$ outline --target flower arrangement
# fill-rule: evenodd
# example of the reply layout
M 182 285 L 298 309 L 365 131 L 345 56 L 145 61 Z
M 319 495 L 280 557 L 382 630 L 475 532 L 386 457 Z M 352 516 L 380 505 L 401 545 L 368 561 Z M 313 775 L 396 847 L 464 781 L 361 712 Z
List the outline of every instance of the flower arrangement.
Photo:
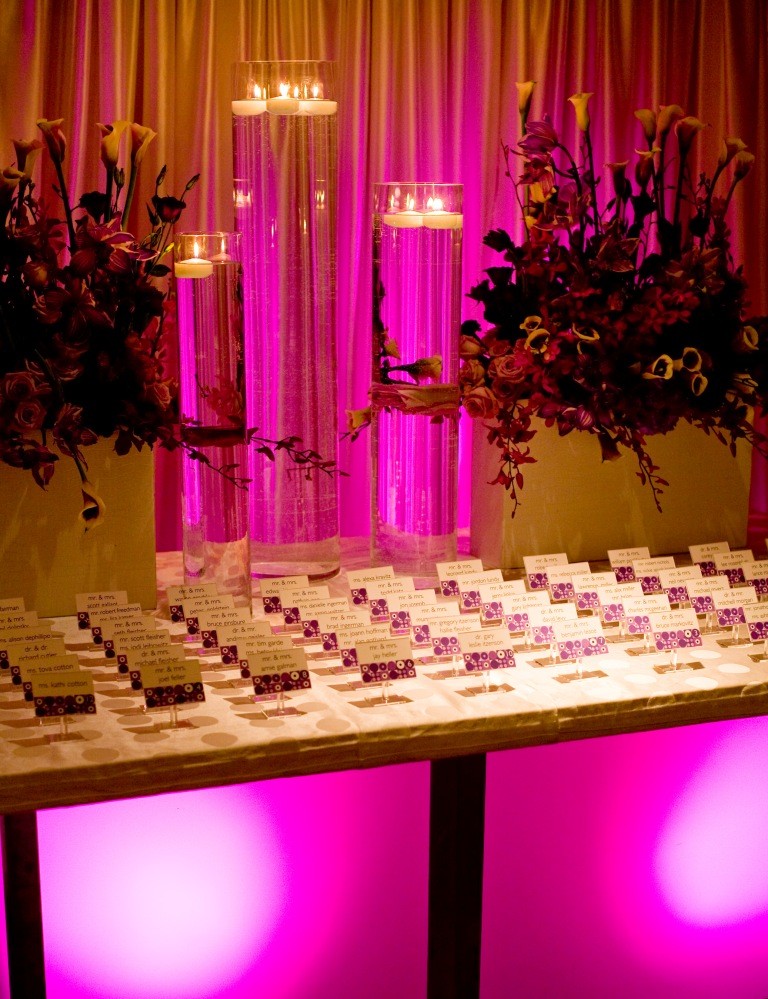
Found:
M 690 151 L 703 122 L 673 105 L 635 111 L 645 139 L 629 179 L 629 161 L 608 164 L 602 208 L 594 165 L 587 92 L 571 96 L 581 143 L 579 161 L 562 142 L 548 117 L 528 121 L 534 83 L 518 84 L 522 136 L 515 148 L 503 145 L 506 167 L 525 226 L 525 241 L 517 244 L 505 230 L 495 228 L 483 241 L 503 258 L 468 296 L 482 305 L 487 331 L 474 319 L 462 323 L 460 387 L 465 411 L 488 422 L 488 442 L 499 450 L 500 467 L 496 481 L 509 491 L 515 515 L 524 481 L 523 466 L 536 460 L 529 446 L 535 435 L 534 415 L 563 435 L 578 429 L 596 435 L 603 460 L 615 460 L 625 448 L 637 457 L 640 481 L 650 486 L 657 508 L 666 485 L 650 455 L 646 438 L 669 432 L 683 419 L 734 450 L 740 437 L 767 453 L 768 440 L 754 428 L 752 411 L 765 402 L 768 385 L 768 318 L 746 320 L 746 283 L 732 258 L 726 217 L 736 185 L 749 173 L 755 159 L 740 139 L 727 137 L 713 174 L 691 178 Z
M 0 172 L 0 460 L 13 467 L 29 471 L 42 488 L 49 483 L 61 455 L 74 461 L 83 483 L 85 527 L 99 523 L 103 508 L 87 477 L 87 448 L 101 438 L 114 438 L 114 449 L 120 455 L 146 447 L 183 448 L 191 457 L 213 466 L 209 456 L 180 434 L 178 426 L 178 384 L 168 368 L 168 341 L 174 333 L 174 300 L 167 279 L 173 229 L 186 206 L 184 198 L 197 182 L 197 174 L 187 183 L 180 198 L 159 193 L 167 171 L 161 169 L 148 209 L 149 231 L 141 240 L 122 229 L 133 200 L 140 165 L 156 133 L 147 127 L 122 121 L 101 126 L 100 158 L 106 173 L 104 189 L 83 194 L 75 203 L 69 195 L 63 168 L 67 144 L 61 120 L 38 120 L 43 139 L 15 141 L 16 163 Z M 270 441 L 252 431 L 246 436 L 268 460 L 280 449 L 307 471 L 336 472 L 335 464 L 299 447 L 299 437 Z M 53 204 L 36 196 L 32 173 L 36 157 L 44 148 L 52 160 L 58 183 Z M 240 487 L 247 481 L 230 465 L 215 469 Z M 125 168 L 118 166 L 122 136 L 128 136 L 129 151 Z

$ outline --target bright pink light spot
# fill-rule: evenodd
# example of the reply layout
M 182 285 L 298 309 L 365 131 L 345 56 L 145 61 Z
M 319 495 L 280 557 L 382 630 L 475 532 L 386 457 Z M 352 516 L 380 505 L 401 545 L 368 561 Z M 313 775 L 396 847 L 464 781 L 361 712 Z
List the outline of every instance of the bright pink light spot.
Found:
M 170 996 L 186 999 L 210 997 L 243 975 L 272 936 L 284 905 L 283 858 L 271 820 L 256 801 L 240 788 L 176 794 L 40 814 L 39 822 L 49 996 L 70 996 L 73 984 L 93 998 L 119 995 L 123 999 Z
M 765 847 L 765 832 L 768 827 L 768 768 L 766 764 L 768 745 L 768 720 L 759 719 L 733 729 L 715 745 L 709 755 L 684 787 L 661 830 L 654 855 L 654 868 L 660 890 L 669 905 L 679 918 L 698 926 L 724 926 L 741 922 L 768 911 L 768 852 Z

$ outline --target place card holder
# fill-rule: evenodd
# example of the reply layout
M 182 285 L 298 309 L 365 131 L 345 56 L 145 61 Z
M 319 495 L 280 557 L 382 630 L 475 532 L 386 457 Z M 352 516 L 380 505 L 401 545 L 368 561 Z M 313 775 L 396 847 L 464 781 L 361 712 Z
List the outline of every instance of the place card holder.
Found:
M 715 614 L 715 603 L 712 594 L 697 594 L 690 596 L 690 604 L 697 616 L 704 617 L 705 620 L 701 629 L 703 634 L 717 629 L 714 626 Z
M 746 623 L 751 642 L 756 643 L 762 642 L 762 652 L 755 654 L 750 654 L 749 658 L 754 662 L 762 662 L 768 659 L 768 613 L 764 608 L 751 607 L 745 609 L 745 613 Z
M 516 667 L 516 661 L 508 631 L 502 627 L 497 629 L 465 633 L 459 636 L 461 659 L 465 672 L 469 674 L 481 674 L 483 679 L 483 693 L 490 692 L 490 677 L 492 671 Z
M 676 671 L 680 669 L 703 669 L 702 663 L 694 661 L 681 662 L 679 658 L 680 651 L 702 647 L 702 638 L 695 613 L 691 610 L 679 610 L 666 613 L 651 615 L 653 643 L 657 652 L 671 654 L 671 662 L 654 665 L 654 671 L 661 674 Z
M 741 638 L 741 625 L 746 623 L 744 606 L 740 605 L 717 606 L 715 610 L 715 618 L 719 630 L 731 629 L 730 637 L 723 639 L 717 639 L 717 645 L 726 648 L 737 647 L 751 644 L 751 640 L 747 637 Z
M 377 685 L 381 688 L 381 703 L 386 704 L 405 699 L 400 697 L 390 698 L 389 687 L 393 682 L 416 677 L 415 663 L 412 656 L 409 638 L 391 638 L 382 640 L 369 642 L 364 641 L 359 643 L 356 650 L 361 679 L 364 686 Z
M 82 670 L 72 670 L 71 672 L 39 677 L 30 683 L 32 690 L 32 700 L 35 716 L 41 723 L 46 719 L 54 719 L 59 721 L 59 734 L 46 736 L 47 740 L 52 742 L 67 741 L 78 736 L 70 732 L 69 724 L 77 716 L 96 714 L 96 702 L 92 675 Z
M 261 658 L 252 673 L 253 697 L 255 703 L 275 702 L 275 709 L 264 708 L 264 714 L 269 716 L 299 715 L 298 709 L 287 704 L 287 694 L 311 689 L 311 677 L 307 664 L 307 659 L 301 648 L 276 651 Z
M 162 714 L 166 709 L 169 713 L 169 720 L 167 724 L 157 723 L 157 728 L 174 730 L 190 727 L 191 722 L 179 720 L 179 708 L 198 706 L 206 700 L 200 665 L 196 660 L 184 660 L 155 665 L 142 664 L 140 672 L 145 708 L 149 714 Z
M 606 677 L 606 673 L 599 669 L 584 670 L 583 663 L 585 659 L 594 661 L 599 657 L 608 654 L 608 646 L 598 618 L 594 617 L 573 621 L 563 621 L 554 625 L 556 658 L 559 664 L 573 664 L 577 667 L 573 674 L 559 674 L 553 678 L 560 683 L 566 683 L 587 678 Z
M 626 649 L 628 655 L 634 656 L 655 654 L 651 642 L 652 628 L 650 614 L 636 613 L 630 613 L 625 616 L 625 624 L 626 638 L 631 640 L 642 636 L 643 645 L 630 647 Z

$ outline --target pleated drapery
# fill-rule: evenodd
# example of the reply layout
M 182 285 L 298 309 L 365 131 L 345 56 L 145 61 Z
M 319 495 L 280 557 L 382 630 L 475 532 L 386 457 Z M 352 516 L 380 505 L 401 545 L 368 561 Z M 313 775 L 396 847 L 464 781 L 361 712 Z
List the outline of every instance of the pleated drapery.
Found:
M 128 229 L 144 232 L 144 208 L 161 165 L 168 164 L 165 192 L 179 194 L 192 173 L 203 175 L 189 199 L 183 227 L 230 229 L 232 225 L 231 65 L 242 60 L 308 58 L 337 60 L 339 84 L 339 393 L 341 410 L 365 405 L 369 378 L 371 219 L 371 184 L 386 180 L 431 180 L 464 184 L 464 283 L 468 291 L 492 259 L 482 248 L 482 236 L 490 227 L 514 227 L 513 191 L 505 173 L 499 144 L 517 139 L 517 81 L 537 80 L 532 116 L 548 112 L 567 142 L 576 136 L 568 95 L 590 90 L 596 165 L 630 158 L 643 139 L 632 110 L 676 102 L 711 125 L 698 139 L 697 155 L 711 173 L 723 134 L 740 136 L 757 156 L 755 170 L 737 192 L 733 221 L 735 258 L 743 260 L 754 313 L 768 311 L 768 197 L 765 99 L 768 94 L 768 0 L 299 0 L 5 0 L 0 7 L 0 132 L 3 166 L 13 163 L 12 138 L 33 138 L 36 118 L 63 118 L 68 142 L 66 172 L 72 190 L 81 193 L 101 185 L 97 123 L 127 118 L 153 127 L 159 136 L 147 154 Z M 352 474 L 341 482 L 343 530 L 350 535 L 367 532 L 367 444 L 342 442 L 341 465 Z M 158 528 L 161 547 L 179 547 L 179 478 L 174 457 L 158 457 Z M 754 463 L 752 525 L 755 539 L 768 535 L 768 478 L 763 461 Z M 462 521 L 467 521 L 470 483 L 461 472 Z M 467 299 L 463 317 L 478 315 Z

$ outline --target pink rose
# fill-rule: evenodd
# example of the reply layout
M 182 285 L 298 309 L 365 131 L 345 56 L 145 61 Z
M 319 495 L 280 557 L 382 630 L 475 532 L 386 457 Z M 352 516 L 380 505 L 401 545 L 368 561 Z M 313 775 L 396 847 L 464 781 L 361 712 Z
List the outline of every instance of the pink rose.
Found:
M 485 375 L 485 370 L 482 364 L 478 360 L 470 359 L 464 361 L 459 372 L 459 385 L 464 389 L 477 387 L 484 383 Z
M 0 386 L 0 392 L 10 401 L 19 402 L 36 397 L 43 391 L 47 390 L 47 385 L 41 385 L 37 376 L 32 371 L 19 371 L 6 374 Z
M 24 433 L 41 428 L 46 415 L 46 410 L 40 401 L 35 398 L 29 398 L 20 402 L 17 407 L 13 417 L 12 424 L 19 432 Z
M 496 398 L 491 390 L 485 387 L 473 389 L 463 397 L 463 406 L 468 415 L 473 418 L 483 418 L 487 419 L 493 417 L 498 410 L 499 406 Z

